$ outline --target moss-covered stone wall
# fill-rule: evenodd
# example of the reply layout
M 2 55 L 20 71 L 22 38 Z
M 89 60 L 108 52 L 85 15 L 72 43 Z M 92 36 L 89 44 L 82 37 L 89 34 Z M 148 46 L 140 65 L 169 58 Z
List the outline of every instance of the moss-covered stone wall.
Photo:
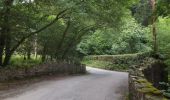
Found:
M 167 81 L 167 73 L 165 69 L 166 67 L 161 61 L 151 58 L 146 58 L 143 62 L 137 65 L 134 65 L 132 66 L 130 71 L 129 72 L 129 94 L 130 100 L 169 100 L 163 96 L 162 92 L 158 89 L 159 87 L 159 82 L 163 81 Z

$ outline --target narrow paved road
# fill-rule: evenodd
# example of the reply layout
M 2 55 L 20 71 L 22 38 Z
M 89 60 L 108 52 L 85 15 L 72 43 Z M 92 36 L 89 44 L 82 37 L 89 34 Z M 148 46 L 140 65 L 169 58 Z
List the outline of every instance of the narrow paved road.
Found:
M 12 91 L 14 95 L 10 95 L 6 98 L 2 100 L 125 100 L 123 98 L 127 92 L 128 88 L 128 74 L 126 73 L 109 71 L 92 68 L 87 68 L 89 74 L 80 76 L 76 76 L 66 77 L 61 79 L 57 79 L 46 81 L 39 82 L 28 86 L 22 89 L 20 89 Z

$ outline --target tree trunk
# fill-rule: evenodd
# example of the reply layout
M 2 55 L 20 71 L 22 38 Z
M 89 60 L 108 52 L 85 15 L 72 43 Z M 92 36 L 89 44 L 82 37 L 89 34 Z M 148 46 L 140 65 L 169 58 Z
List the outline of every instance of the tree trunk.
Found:
M 28 49 L 27 54 L 27 59 L 30 60 L 31 58 L 31 51 L 32 50 Z
M 10 26 L 10 17 L 11 7 L 13 3 L 13 0 L 4 0 L 4 7 L 2 11 L 3 11 L 2 18 L 3 19 L 2 24 L 1 36 L 0 49 L 0 57 L 1 55 L 0 60 L 0 64 L 4 66 L 7 66 L 5 65 L 9 64 L 10 59 L 12 54 L 14 53 L 10 51 L 11 41 Z M 3 57 L 4 47 L 5 49 L 5 55 L 4 62 L 2 62 L 2 57 L 3 59 L 2 55 Z
M 7 53 L 5 56 L 3 64 L 3 68 L 4 67 L 8 65 L 9 65 L 10 60 L 13 53 Z
M 154 55 L 156 55 L 158 51 L 157 38 L 156 28 L 156 24 L 155 23 L 157 19 L 156 16 L 156 0 L 149 0 L 150 2 L 150 4 L 152 8 L 152 27 L 153 41 L 153 45 Z
M 43 49 L 42 56 L 42 62 L 45 62 L 46 58 L 46 54 L 47 46 L 45 44 Z
M 67 55 L 67 54 L 71 49 L 74 45 L 75 42 L 76 44 L 76 42 L 81 40 L 81 39 L 86 33 L 87 31 L 88 33 L 88 29 L 89 31 L 92 27 L 93 29 L 93 26 L 88 26 L 82 29 L 76 34 L 75 33 L 75 37 L 74 35 L 72 39 L 65 49 L 61 57 L 62 57 L 63 60 Z M 79 32 L 82 32 L 80 35 Z
M 4 60 L 3 65 L 4 66 L 8 65 L 11 57 L 13 53 L 10 49 L 11 47 L 11 35 L 9 30 L 8 30 L 5 43 L 5 56 Z
M 45 63 L 46 57 L 46 55 L 44 54 L 42 54 L 42 59 L 41 57 L 43 63 L 44 61 Z
M 153 38 L 153 44 L 154 54 L 157 54 L 158 50 L 157 39 L 156 27 L 155 22 L 155 18 L 153 18 L 153 22 L 154 22 L 152 26 L 152 30 Z
M 26 60 L 26 56 L 24 52 L 24 60 Z
M 35 34 L 34 45 L 34 58 L 37 59 L 37 34 Z
M 0 66 L 2 66 L 3 60 L 3 55 L 5 44 L 5 39 L 4 32 L 1 32 L 0 37 Z
M 53 55 L 50 55 L 50 61 L 53 61 Z
M 69 29 L 70 25 L 70 18 L 69 21 L 68 20 L 67 25 L 64 32 L 63 31 L 62 39 L 60 41 L 56 51 L 55 56 L 57 57 L 61 50 L 63 44 L 66 36 L 68 33 L 67 33 Z

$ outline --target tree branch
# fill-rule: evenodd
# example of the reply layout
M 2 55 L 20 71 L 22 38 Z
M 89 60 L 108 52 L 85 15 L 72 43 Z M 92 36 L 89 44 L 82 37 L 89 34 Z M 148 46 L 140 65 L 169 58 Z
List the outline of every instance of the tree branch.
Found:
M 62 56 L 63 59 L 69 51 L 74 45 L 74 43 L 75 43 L 81 39 L 86 33 L 87 32 L 91 29 L 95 27 L 95 25 L 89 25 L 91 26 L 87 26 L 79 30 L 76 35 L 72 38 L 70 43 L 69 43 L 64 51 L 63 55 Z M 80 34 L 78 33 L 83 32 Z
M 55 19 L 49 23 L 38 30 L 34 32 L 29 33 L 29 34 L 21 39 L 11 50 L 11 52 L 14 52 L 20 45 L 21 44 L 28 38 L 32 36 L 41 32 L 46 29 L 52 25 L 57 21 L 65 16 L 65 14 L 64 13 L 68 10 L 66 9 L 58 13 Z
M 69 29 L 70 25 L 70 18 L 67 23 L 67 25 L 63 33 L 62 39 L 61 40 L 59 44 L 57 49 L 58 49 L 59 51 L 62 46 L 65 38 Z

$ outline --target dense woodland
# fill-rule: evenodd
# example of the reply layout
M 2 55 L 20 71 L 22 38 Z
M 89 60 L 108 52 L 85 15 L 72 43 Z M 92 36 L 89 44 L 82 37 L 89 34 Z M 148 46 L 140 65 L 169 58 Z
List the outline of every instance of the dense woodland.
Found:
M 13 59 L 18 58 L 28 61 L 32 59 L 41 59 L 42 62 L 52 60 L 70 59 L 73 60 L 81 60 L 82 57 L 86 55 L 108 55 L 123 54 L 144 52 L 148 51 L 152 51 L 156 55 L 163 56 L 168 59 L 169 55 L 170 45 L 169 32 L 170 20 L 169 16 L 170 12 L 170 0 L 105 0 L 107 1 L 99 0 L 48 0 L 1 0 L 0 3 L 0 66 L 4 67 L 15 62 Z M 17 60 L 18 64 L 19 60 Z
M 0 12 L 1 16 L 0 21 L 1 32 L 0 37 L 0 65 L 3 66 L 10 64 L 10 60 L 13 55 L 25 55 L 24 59 L 31 59 L 31 55 L 37 56 L 41 54 L 42 61 L 49 59 L 64 59 L 75 58 L 80 55 L 76 47 L 85 35 L 90 35 L 98 29 L 113 28 L 118 28 L 121 24 L 123 15 L 125 15 L 127 9 L 131 3 L 131 1 L 124 1 L 120 2 L 115 0 L 110 0 L 106 2 L 104 1 L 100 1 L 92 0 L 94 1 L 64 0 L 53 0 L 49 1 L 43 0 L 1 0 L 0 4 L 1 7 Z

